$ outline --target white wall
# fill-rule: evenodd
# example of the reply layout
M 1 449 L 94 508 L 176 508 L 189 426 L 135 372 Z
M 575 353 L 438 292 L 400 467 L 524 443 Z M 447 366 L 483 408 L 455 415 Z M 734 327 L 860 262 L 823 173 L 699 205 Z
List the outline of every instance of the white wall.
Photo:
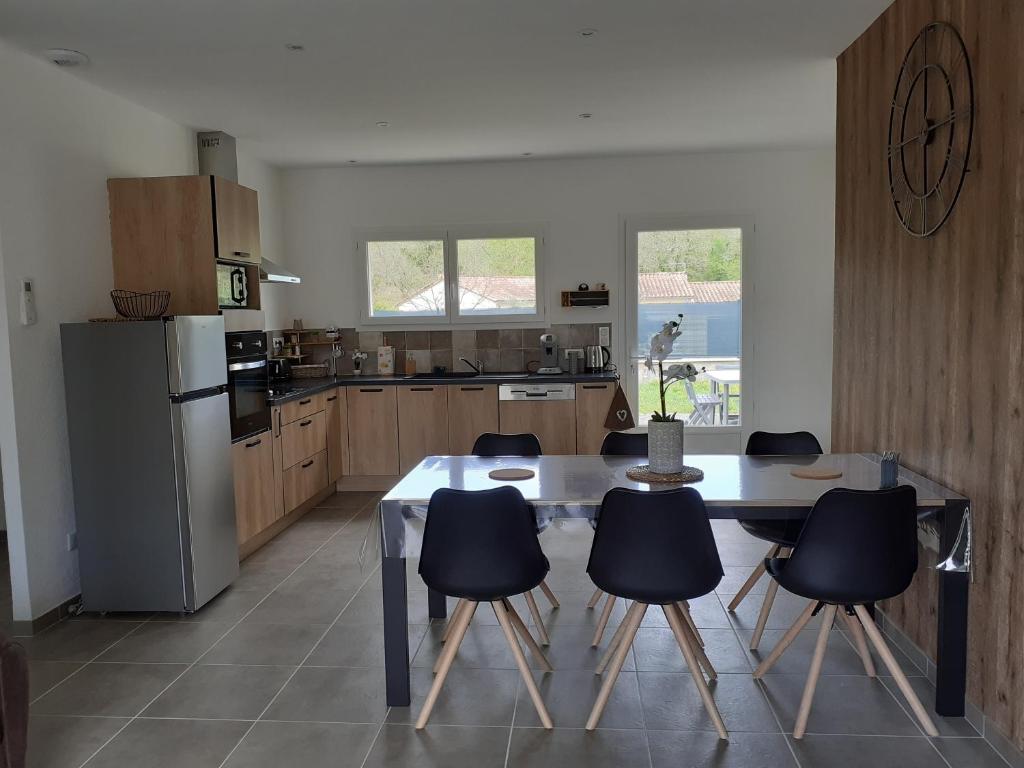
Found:
M 548 222 L 547 302 L 549 323 L 611 322 L 617 364 L 622 368 L 626 351 L 620 342 L 624 319 L 624 216 L 646 214 L 708 214 L 738 212 L 752 216 L 757 227 L 747 258 L 751 282 L 744 295 L 745 328 L 751 329 L 753 357 L 744 361 L 744 392 L 756 400 L 755 414 L 744 430 L 809 428 L 828 444 L 830 429 L 834 231 L 834 153 L 833 149 L 432 165 L 292 169 L 284 172 L 286 237 L 291 267 L 304 281 L 288 295 L 288 308 L 310 326 L 332 323 L 342 326 L 358 326 L 359 312 L 353 230 L 364 227 L 495 222 Z M 562 309 L 557 295 L 581 282 L 607 282 L 612 290 L 612 306 L 598 310 Z M 688 450 L 740 451 L 740 436 L 688 438 Z
M 0 311 L 0 451 L 11 554 L 15 619 L 36 618 L 78 593 L 77 556 L 66 549 L 66 536 L 74 526 L 58 324 L 112 314 L 109 296 L 112 278 L 106 179 L 112 176 L 176 175 L 196 172 L 194 132 L 0 43 L 0 271 L 3 287 Z M 26 277 L 35 279 L 39 322 L 30 328 L 19 325 L 19 279 Z M 276 198 L 277 173 L 240 159 L 248 181 L 266 185 Z M 269 216 L 270 239 L 279 249 L 281 225 Z

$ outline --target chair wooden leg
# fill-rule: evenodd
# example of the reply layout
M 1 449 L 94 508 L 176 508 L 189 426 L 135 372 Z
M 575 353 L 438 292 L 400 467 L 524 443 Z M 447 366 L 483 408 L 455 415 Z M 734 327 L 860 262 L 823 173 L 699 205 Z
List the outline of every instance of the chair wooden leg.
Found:
M 692 617 L 687 600 L 677 604 L 685 620 L 698 644 L 703 648 L 704 646 L 704 641 Z
M 557 609 L 560 608 L 560 604 L 553 592 L 544 580 L 540 583 L 540 588 L 550 603 L 553 609 Z
M 926 734 L 931 737 L 937 737 L 939 734 L 933 722 L 917 696 L 895 658 L 892 654 L 867 610 L 861 605 L 857 605 L 854 610 L 869 638 L 902 692 Z
M 536 602 L 531 592 L 526 592 L 524 595 L 530 612 L 537 629 L 541 644 L 546 646 L 550 644 L 550 640 L 542 619 Z
M 599 588 L 594 590 L 594 592 L 587 604 L 587 609 L 594 609 L 597 604 L 600 600 L 601 596 L 605 593 Z
M 614 595 L 608 594 L 606 601 L 598 622 L 592 642 L 592 647 L 598 647 L 600 644 L 616 600 Z
M 510 601 L 504 599 L 503 603 L 509 616 L 510 621 L 539 664 L 543 667 L 546 672 L 553 672 L 553 667 L 547 659 L 539 645 L 530 633 L 527 627 Z
M 817 604 L 815 601 L 810 601 L 798 619 L 794 623 L 767 657 L 762 661 L 753 674 L 753 678 L 760 678 L 770 670 L 812 618 L 814 610 Z
M 727 610 L 733 613 L 743 600 L 764 574 L 766 570 L 763 558 L 758 564 L 729 604 Z M 776 557 L 780 549 L 780 545 L 772 545 L 766 554 L 765 559 Z
M 720 739 L 727 741 L 729 737 L 724 722 L 702 674 L 692 640 L 688 635 L 688 631 L 677 607 L 673 605 L 663 606 L 664 612 L 676 638 L 692 677 L 704 704 L 705 708 L 715 727 Z
M 810 669 L 799 708 L 793 735 L 794 739 L 802 739 L 805 733 L 812 702 L 820 674 L 830 632 L 835 618 L 837 607 L 833 605 L 827 605 L 824 611 L 822 624 L 820 628 Z
M 464 599 L 460 598 L 453 612 L 446 625 L 446 627 L 441 639 L 441 643 L 446 643 L 454 625 L 459 614 L 464 608 L 467 601 Z
M 492 607 L 516 661 L 519 670 L 544 728 L 549 730 L 553 728 L 553 723 L 534 680 L 522 649 L 517 640 L 508 614 L 501 600 L 492 601 Z
M 595 675 L 601 675 L 604 671 L 622 640 L 630 622 L 631 613 L 639 609 L 639 603 L 632 603 L 626 614 L 613 636 L 595 671 Z
M 871 678 L 876 677 L 876 669 L 865 639 L 863 629 L 860 624 L 859 619 L 855 616 L 850 616 L 845 609 L 841 608 L 837 611 L 842 617 L 847 625 L 854 640 L 854 643 L 862 660 L 867 676 Z
M 707 656 L 699 641 L 694 629 L 685 621 L 686 612 L 678 604 L 663 606 L 663 611 L 668 612 L 674 612 L 680 620 L 680 625 L 685 632 L 687 637 L 690 641 L 699 665 L 706 673 L 709 679 L 713 680 L 717 680 L 717 673 Z M 679 643 L 679 636 L 675 638 Z M 675 635 L 675 629 L 673 626 L 673 632 Z
M 750 650 L 757 650 L 767 622 L 778 588 L 778 583 L 773 579 L 769 585 L 763 601 L 762 605 L 751 641 L 750 646 Z
M 593 708 L 585 726 L 587 731 L 592 731 L 596 728 L 606 706 L 631 646 L 647 609 L 647 605 L 639 603 L 639 609 L 631 607 L 627 614 L 627 627 L 621 641 L 617 647 Z
M 415 725 L 416 729 L 420 730 L 425 727 L 456 656 L 459 647 L 476 610 L 477 603 L 473 601 L 467 601 L 467 605 L 460 614 L 449 638 L 442 652 L 437 672 Z

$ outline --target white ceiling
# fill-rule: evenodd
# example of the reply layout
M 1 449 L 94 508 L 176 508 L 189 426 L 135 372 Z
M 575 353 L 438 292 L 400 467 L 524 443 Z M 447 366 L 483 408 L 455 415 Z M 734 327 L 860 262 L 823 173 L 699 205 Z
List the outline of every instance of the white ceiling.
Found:
M 93 61 L 76 74 L 196 129 L 222 129 L 236 136 L 260 157 L 282 165 L 443 161 L 518 157 L 527 152 L 539 157 L 831 144 L 835 138 L 835 58 L 892 2 L 889 0 L 93 0 L 0 0 L 0 36 L 26 51 L 63 47 L 84 51 Z M 305 52 L 289 52 L 286 43 L 304 44 Z M 581 28 L 598 29 L 592 38 L 578 36 Z

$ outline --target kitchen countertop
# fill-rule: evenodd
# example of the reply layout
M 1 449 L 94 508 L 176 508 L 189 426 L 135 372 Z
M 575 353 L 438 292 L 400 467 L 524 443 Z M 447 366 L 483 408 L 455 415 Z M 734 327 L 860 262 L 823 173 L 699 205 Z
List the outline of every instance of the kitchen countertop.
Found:
M 619 378 L 616 372 L 549 375 L 532 374 L 528 376 L 512 373 L 488 373 L 472 377 L 417 377 L 401 375 L 342 375 L 335 377 L 311 378 L 296 378 L 274 384 L 287 388 L 279 394 L 272 383 L 274 394 L 268 395 L 268 404 L 277 405 L 339 386 L 415 385 L 428 386 L 455 384 L 502 384 L 511 383 L 534 384 L 556 384 L 599 382 L 614 382 Z

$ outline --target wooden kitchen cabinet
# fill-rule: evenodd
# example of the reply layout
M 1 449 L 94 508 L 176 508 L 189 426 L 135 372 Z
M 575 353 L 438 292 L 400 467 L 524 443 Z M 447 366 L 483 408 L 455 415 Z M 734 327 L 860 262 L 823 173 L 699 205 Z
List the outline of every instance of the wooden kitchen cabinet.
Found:
M 449 446 L 450 455 L 470 455 L 476 439 L 482 434 L 489 432 L 494 433 L 499 432 L 498 385 L 461 384 L 448 386 L 448 406 L 449 422 L 448 426 Z
M 238 543 L 244 543 L 273 523 L 276 518 L 274 456 L 271 430 L 238 442 L 232 445 L 233 472 Z
M 273 406 L 271 410 L 272 422 L 272 428 L 274 495 L 274 520 L 281 519 L 286 513 L 284 503 L 284 478 L 282 423 L 282 406 Z
M 400 472 L 405 473 L 414 467 L 425 457 L 431 455 L 445 455 L 449 453 L 449 424 L 448 387 L 441 385 L 428 386 L 400 386 L 397 393 Z
M 329 482 L 336 483 L 342 476 L 350 474 L 348 444 L 348 421 L 346 388 L 339 387 L 325 394 L 326 429 L 329 473 Z
M 242 186 L 235 182 L 219 177 L 213 177 L 214 208 L 217 234 L 217 258 L 230 261 L 259 264 L 261 260 L 258 197 L 257 191 Z
M 284 470 L 284 501 L 286 511 L 290 512 L 298 507 L 328 485 L 327 452 L 324 450 Z
M 555 400 L 539 402 L 509 400 L 499 402 L 499 416 L 500 432 L 507 434 L 532 433 L 538 437 L 544 454 L 571 455 L 576 453 L 577 428 L 576 419 L 576 406 L 574 400 Z
M 283 467 L 287 469 L 317 453 L 327 450 L 327 427 L 325 411 L 320 411 L 282 426 L 282 449 Z
M 356 387 L 347 388 L 350 465 L 352 475 L 359 476 L 384 475 L 399 475 L 400 469 L 397 400 L 396 386 Z
M 325 410 L 325 398 L 324 393 L 315 393 L 299 399 L 288 401 L 281 406 L 282 414 L 282 424 L 288 424 L 297 420 L 308 417 L 318 412 Z
M 577 383 L 575 404 L 576 424 L 576 453 L 583 455 L 599 455 L 605 435 L 609 432 L 604 426 L 617 385 L 613 382 L 595 382 L 593 383 Z

